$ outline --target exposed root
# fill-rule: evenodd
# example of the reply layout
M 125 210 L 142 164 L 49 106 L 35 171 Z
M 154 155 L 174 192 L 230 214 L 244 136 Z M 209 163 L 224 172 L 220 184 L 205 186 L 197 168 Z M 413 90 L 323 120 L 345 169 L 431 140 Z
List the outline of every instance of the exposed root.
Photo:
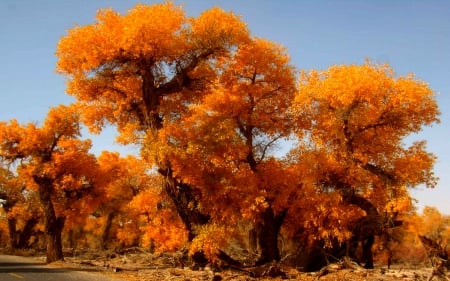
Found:
M 345 257 L 337 263 L 333 263 L 329 264 L 316 273 L 316 280 L 317 280 L 321 277 L 326 275 L 330 273 L 334 273 L 343 269 L 351 269 L 355 271 L 356 272 L 361 271 L 365 271 L 366 269 L 350 259 L 351 258 Z

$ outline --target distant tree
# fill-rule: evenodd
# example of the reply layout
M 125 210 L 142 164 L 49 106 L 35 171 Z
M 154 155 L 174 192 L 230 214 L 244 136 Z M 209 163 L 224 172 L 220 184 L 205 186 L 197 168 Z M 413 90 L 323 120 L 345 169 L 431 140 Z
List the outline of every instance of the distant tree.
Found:
M 37 196 L 36 192 L 25 189 L 25 183 L 6 166 L 1 168 L 0 169 L 0 203 L 6 215 L 10 244 L 13 249 L 22 249 L 30 246 L 31 239 L 35 232 L 35 228 L 40 221 L 41 215 Z
M 134 156 L 120 157 L 119 153 L 104 151 L 98 158 L 101 176 L 104 180 L 101 186 L 102 194 L 101 202 L 96 210 L 96 216 L 104 218 L 101 227 L 102 231 L 101 238 L 102 248 L 106 249 L 108 241 L 115 238 L 127 245 L 138 243 L 142 241 L 145 246 L 149 246 L 153 241 L 152 237 L 147 237 L 145 234 L 148 227 L 154 228 L 156 231 L 167 232 L 170 227 L 170 221 L 167 220 L 163 228 L 159 225 L 154 226 L 150 226 L 150 221 L 156 218 L 155 212 L 149 210 L 156 210 L 163 199 L 161 197 L 162 179 L 153 171 L 148 166 L 144 161 Z M 138 204 L 133 203 L 140 198 L 145 197 L 145 194 L 152 196 Z M 182 226 L 178 229 L 181 236 L 184 231 Z M 185 241 L 182 239 L 176 239 L 182 245 Z
M 97 164 L 95 156 L 88 152 L 91 145 L 90 140 L 79 140 L 80 133 L 79 116 L 74 107 L 60 106 L 50 110 L 45 121 L 41 127 L 31 124 L 20 125 L 16 120 L 0 123 L 0 158 L 16 164 L 18 176 L 26 182 L 26 188 L 37 192 L 44 215 L 47 250 L 47 262 L 50 262 L 63 259 L 61 233 L 66 219 L 75 216 L 81 216 L 83 212 L 89 212 L 90 204 L 88 195 L 92 192 L 96 174 Z
M 418 234 L 429 238 L 443 245 L 444 248 L 450 244 L 450 216 L 442 214 L 439 211 L 436 207 L 425 206 L 423 210 L 419 220 L 416 226 Z

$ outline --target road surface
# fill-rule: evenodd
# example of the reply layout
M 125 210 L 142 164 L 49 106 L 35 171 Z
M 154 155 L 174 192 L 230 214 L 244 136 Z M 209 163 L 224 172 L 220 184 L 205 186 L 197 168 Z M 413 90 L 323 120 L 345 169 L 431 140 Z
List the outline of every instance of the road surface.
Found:
M 48 266 L 33 258 L 4 255 L 0 255 L 0 280 L 3 281 L 78 281 L 116 281 L 119 279 L 112 279 L 95 272 L 88 272 L 85 270 L 78 270 L 69 268 Z

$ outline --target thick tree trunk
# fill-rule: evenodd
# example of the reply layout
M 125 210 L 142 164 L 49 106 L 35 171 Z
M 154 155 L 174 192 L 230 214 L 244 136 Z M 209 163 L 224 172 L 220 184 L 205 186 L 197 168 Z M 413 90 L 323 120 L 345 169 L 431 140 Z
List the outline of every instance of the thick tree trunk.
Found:
M 46 238 L 47 246 L 46 253 L 47 257 L 46 262 L 48 263 L 60 260 L 64 260 L 62 248 L 62 242 L 61 235 L 64 224 L 65 218 L 59 217 L 55 218 L 55 222 L 50 224 L 46 226 Z
M 166 194 L 168 195 L 174 205 L 174 206 L 188 233 L 188 241 L 192 242 L 196 235 L 193 227 L 207 224 L 211 217 L 200 212 L 197 207 L 198 206 L 198 202 L 193 193 L 191 186 L 178 181 L 173 175 L 171 168 L 169 166 L 164 168 L 159 168 L 159 173 L 165 177 L 165 183 L 164 185 Z M 208 261 L 203 251 L 197 251 L 191 255 L 192 259 L 191 267 L 194 269 L 198 269 L 205 266 Z
M 65 218 L 61 217 L 56 217 L 55 211 L 51 200 L 52 180 L 44 176 L 33 176 L 34 180 L 39 186 L 39 197 L 43 208 L 45 221 L 45 231 L 47 248 L 46 253 L 47 257 L 46 262 L 48 263 L 53 262 L 59 260 L 64 260 L 63 256 L 61 235 L 64 224 Z
M 378 235 L 382 233 L 382 219 L 375 206 L 367 199 L 354 194 L 349 196 L 344 197 L 347 203 L 357 206 L 362 209 L 366 212 L 366 216 L 358 220 L 353 231 L 353 242 L 356 243 L 359 241 L 362 243 L 362 257 L 360 262 L 364 263 L 364 267 L 370 269 L 374 267 L 373 262 L 373 257 L 372 248 L 375 239 L 375 235 Z M 356 249 L 351 249 L 351 255 L 353 255 Z M 355 258 L 354 255 L 350 257 Z
M 256 265 L 261 265 L 267 263 L 275 261 L 277 262 L 280 261 L 280 254 L 278 244 L 278 237 L 282 223 L 283 223 L 287 210 L 285 210 L 279 214 L 275 215 L 272 208 L 268 207 L 261 215 L 261 221 L 257 225 L 257 238 L 259 246 L 261 253 Z
M 258 251 L 258 229 L 257 227 L 253 227 L 249 232 L 249 246 L 252 252 L 257 253 Z
M 173 176 L 170 168 L 165 169 L 159 169 L 160 174 L 164 176 L 166 180 L 165 185 L 165 190 L 171 199 L 185 227 L 188 232 L 188 240 L 191 241 L 195 238 L 195 234 L 193 230 L 195 225 L 205 225 L 210 220 L 209 216 L 202 213 L 197 208 L 198 204 L 197 200 L 194 195 L 191 186 L 177 181 Z

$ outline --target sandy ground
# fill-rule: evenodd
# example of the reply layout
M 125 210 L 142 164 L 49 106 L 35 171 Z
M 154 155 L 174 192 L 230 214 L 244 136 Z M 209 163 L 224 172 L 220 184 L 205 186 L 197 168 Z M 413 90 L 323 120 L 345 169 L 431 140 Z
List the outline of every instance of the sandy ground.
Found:
M 59 266 L 69 268 L 73 268 L 91 270 L 95 269 L 105 274 L 118 280 L 135 281 L 145 281 L 200 280 L 209 281 L 234 280 L 238 281 L 257 280 L 316 280 L 333 281 L 343 280 L 350 281 L 375 280 L 379 281 L 390 280 L 416 281 L 427 280 L 433 270 L 429 267 L 413 268 L 408 268 L 405 266 L 395 265 L 390 269 L 383 267 L 377 267 L 371 270 L 367 270 L 362 268 L 343 268 L 339 265 L 331 265 L 324 270 L 317 272 L 309 273 L 301 272 L 296 269 L 282 266 L 281 270 L 286 273 L 284 277 L 252 277 L 255 272 L 259 275 L 268 272 L 268 267 L 264 268 L 250 268 L 247 272 L 235 270 L 217 270 L 208 266 L 201 270 L 192 270 L 188 268 L 183 268 L 176 255 L 143 253 L 138 251 L 132 251 L 124 254 L 106 253 L 87 253 L 72 255 L 67 255 L 64 262 L 53 263 L 52 266 Z M 439 278 L 435 277 L 431 280 L 439 280 Z

